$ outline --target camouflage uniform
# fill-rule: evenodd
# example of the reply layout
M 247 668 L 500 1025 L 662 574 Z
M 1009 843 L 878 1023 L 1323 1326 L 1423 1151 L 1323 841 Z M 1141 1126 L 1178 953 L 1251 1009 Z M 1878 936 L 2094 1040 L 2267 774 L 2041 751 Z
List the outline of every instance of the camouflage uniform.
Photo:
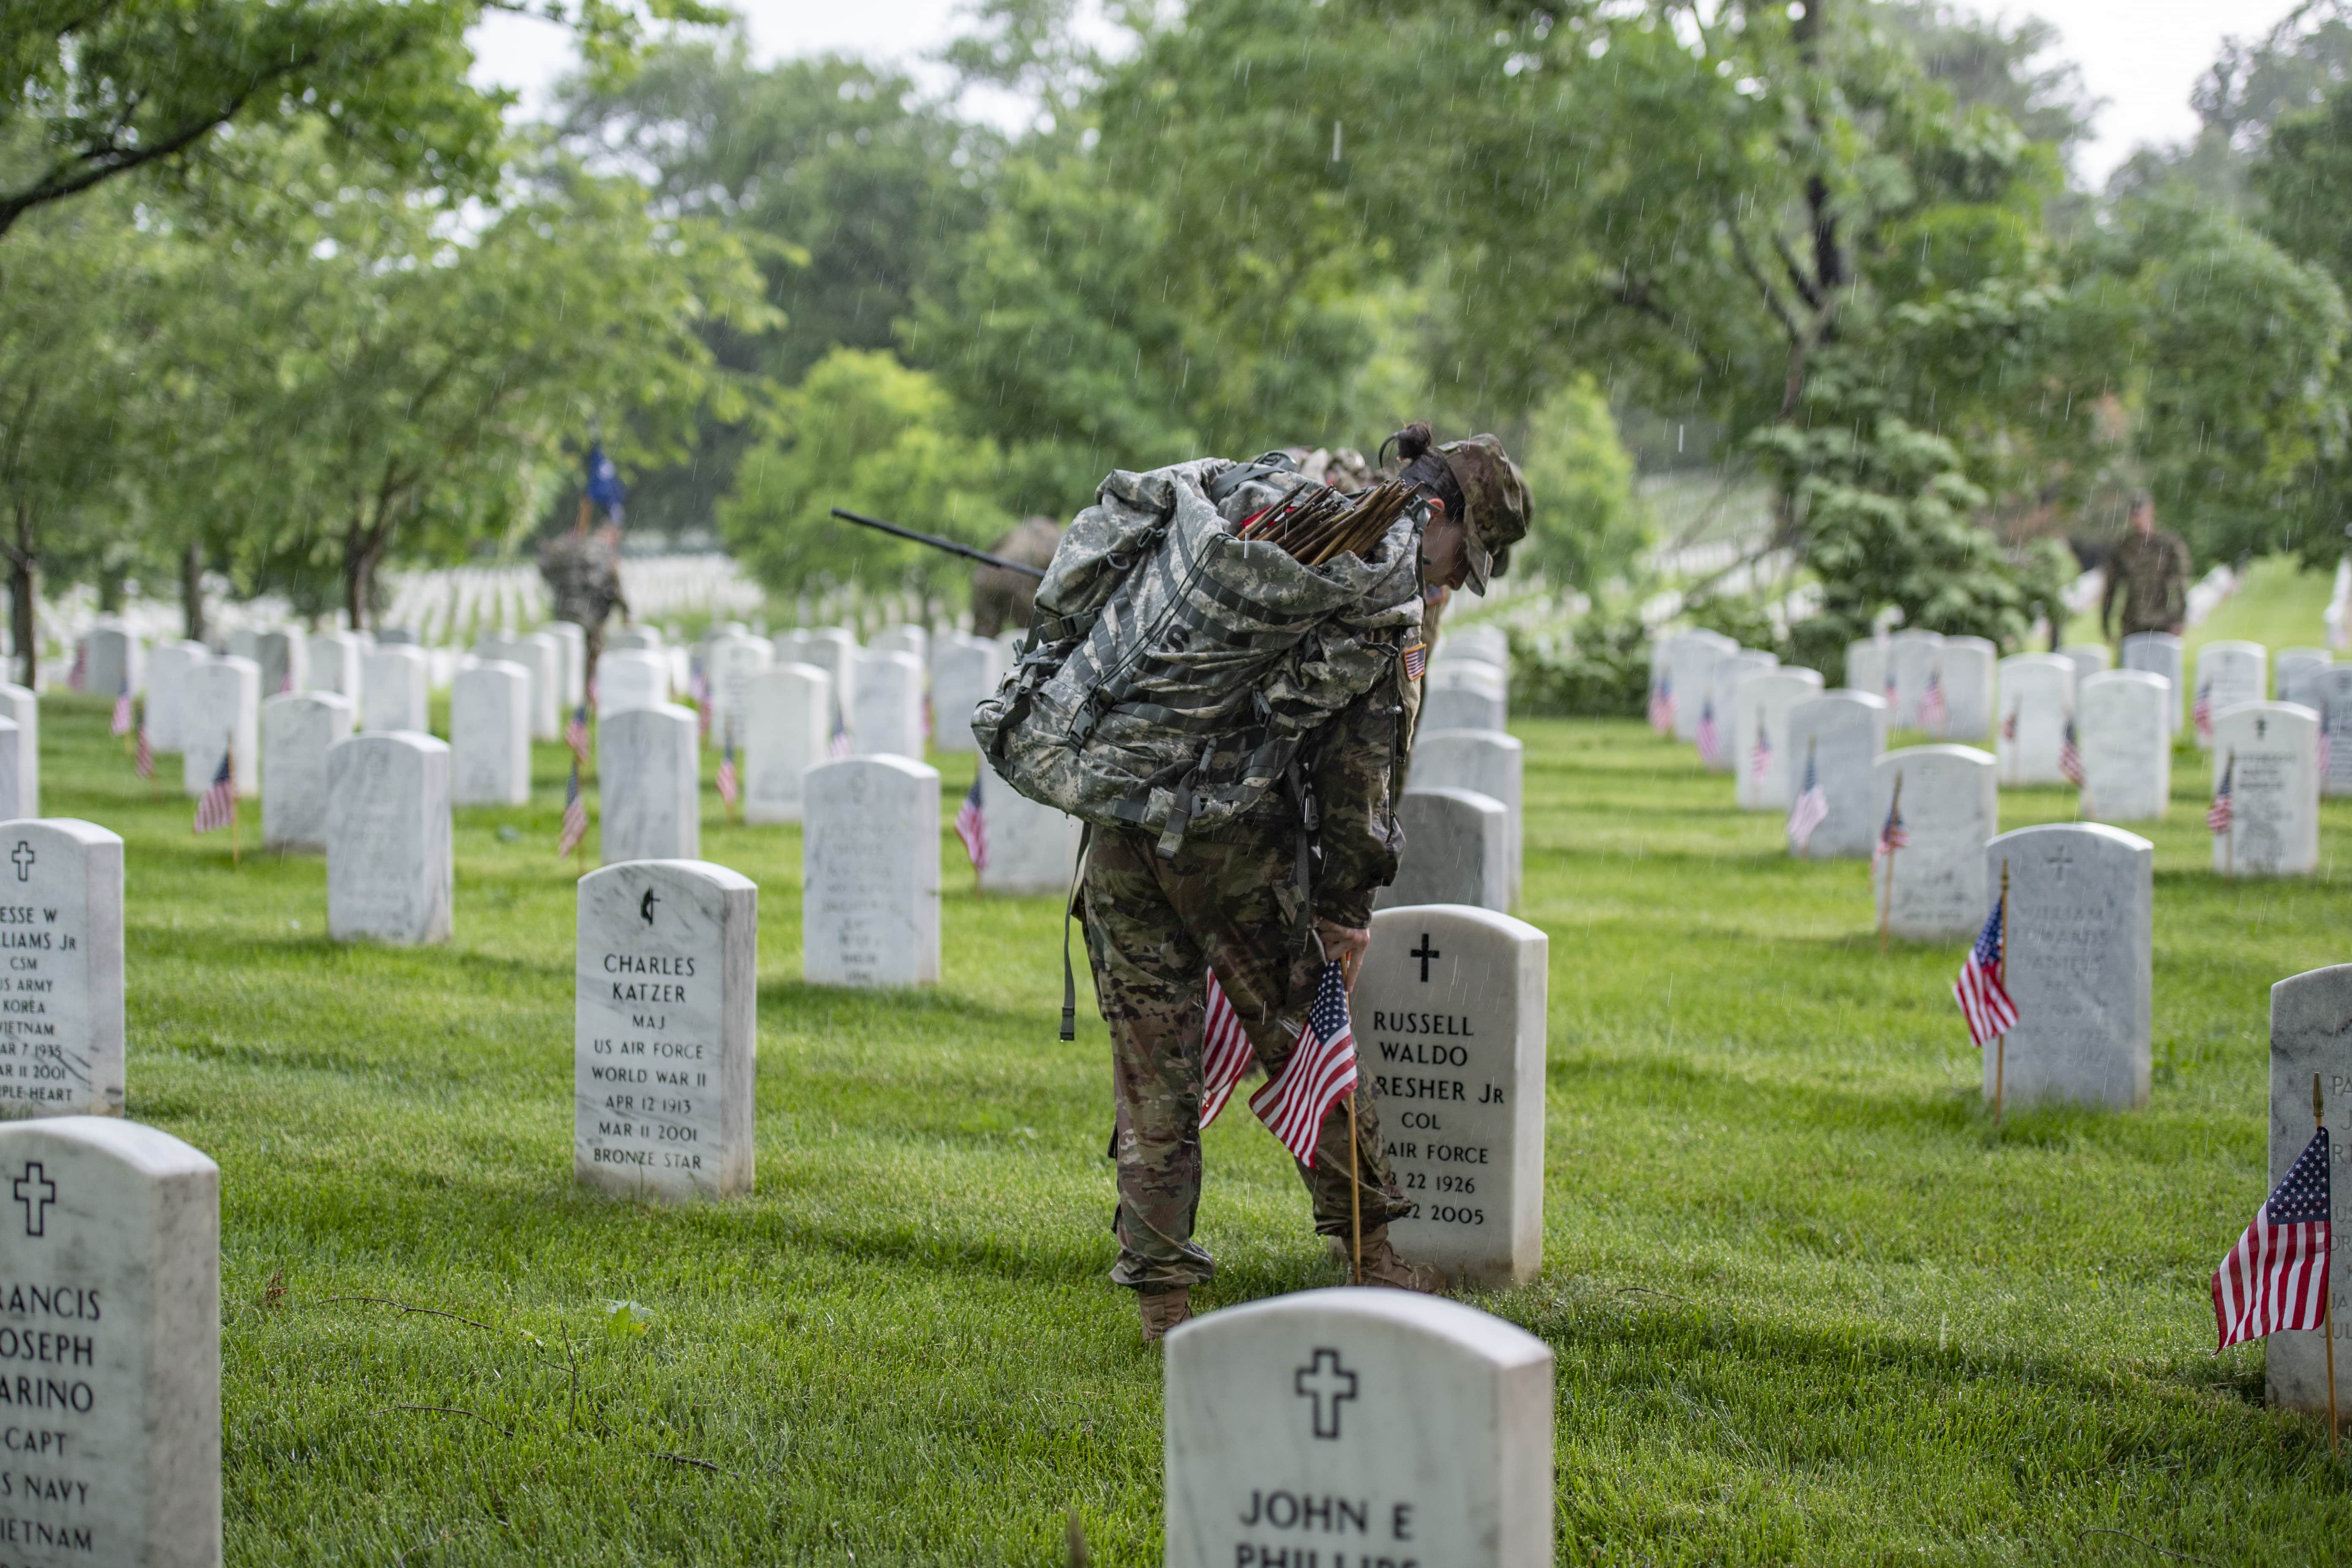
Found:
M 2128 532 L 2107 557 L 2101 615 L 2103 629 L 2114 620 L 2115 600 L 2123 595 L 2122 636 L 2150 632 L 2179 633 L 2184 623 L 2192 568 L 2189 549 L 2179 537 L 2158 529 L 2143 537 L 2136 531 Z
M 591 532 L 582 528 L 552 539 L 541 550 L 540 566 L 554 600 L 555 617 L 582 626 L 585 636 L 585 668 L 592 677 L 603 648 L 605 621 L 616 607 L 625 616 L 629 612 L 620 580 L 619 530 L 609 525 Z

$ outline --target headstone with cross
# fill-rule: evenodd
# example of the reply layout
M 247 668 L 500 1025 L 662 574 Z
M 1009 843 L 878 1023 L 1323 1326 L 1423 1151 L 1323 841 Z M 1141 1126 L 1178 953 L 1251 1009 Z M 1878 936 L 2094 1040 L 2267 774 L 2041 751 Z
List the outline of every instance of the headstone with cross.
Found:
M 920 762 L 924 754 L 927 684 L 924 662 L 910 652 L 877 650 L 866 653 L 857 662 L 849 723 L 858 756 L 895 755 Z
M 711 863 L 672 859 L 611 864 L 581 879 L 577 892 L 575 1053 L 575 1175 L 582 1183 L 618 1195 L 681 1199 L 745 1193 L 752 1188 L 756 994 L 757 888 L 748 878 Z
M 1871 816 L 1871 770 L 1885 749 L 1890 708 L 1884 699 L 1869 693 L 1840 689 L 1807 698 L 1790 709 L 1786 725 L 1791 759 L 1791 805 L 1810 765 L 1823 794 L 1827 813 L 1801 848 L 1791 840 L 1790 853 L 1811 859 L 1869 858 L 1879 823 Z
M 7 1427 L 6 1561 L 14 1565 L 139 1564 L 153 1568 L 215 1568 L 222 1561 L 218 1169 L 208 1157 L 163 1131 L 117 1119 L 73 1116 L 0 1126 L 0 1273 L 14 1288 L 0 1294 L 0 1345 L 12 1348 Z
M 354 734 L 328 750 L 327 883 L 329 935 L 334 941 L 373 940 L 399 944 L 444 943 L 452 932 L 454 880 L 449 746 L 436 737 L 412 731 Z
M 1540 929 L 1502 913 L 1459 905 L 1418 905 L 1381 910 L 1350 1004 L 1361 1072 L 1378 1100 L 1381 1133 L 1393 1173 L 1415 1210 L 1391 1225 L 1391 1239 L 1402 1255 L 1486 1285 L 1525 1281 L 1540 1268 L 1542 1255 L 1548 938 Z
M 2075 667 L 2070 660 L 2055 655 L 2030 654 L 2005 658 L 1999 663 L 1995 716 L 1999 782 L 2003 787 L 2068 784 L 2061 762 L 2065 728 L 2074 710 Z
M 2103 824 L 2059 824 L 2017 829 L 1990 839 L 1983 853 L 1989 897 L 1998 896 L 2003 865 L 2008 866 L 2007 987 L 2020 1016 L 2002 1050 L 1984 1051 L 1983 1092 L 1990 1101 L 2000 1072 L 2007 1104 L 2013 1109 L 2039 1101 L 2111 1109 L 2144 1107 L 2149 1092 L 2152 993 L 2153 846 L 2147 839 Z
M 2331 1144 L 2331 1185 L 2340 1193 L 2347 1166 L 2352 1166 L 2352 963 L 2315 969 L 2279 981 L 2270 987 L 2270 1068 L 2268 1084 L 2268 1174 L 2261 1192 L 2273 1190 L 2284 1180 L 2314 1133 L 2312 1094 L 2314 1074 L 2318 1074 Z M 2282 1331 L 2269 1335 L 2264 1354 L 2267 1398 L 2272 1406 L 2318 1413 L 2328 1409 L 2326 1346 L 2318 1331 Z M 2329 1285 L 2336 1350 L 2336 1405 L 2352 1411 L 2352 1248 L 2332 1247 Z M 2242 1206 L 2249 1212 L 2263 1197 L 2248 1179 Z
M 2161 677 L 2139 670 L 2109 670 L 2084 679 L 2077 687 L 2075 723 L 2083 772 L 2083 816 L 2108 822 L 2161 820 L 2166 816 L 2170 792 L 2171 735 L 2166 716 L 2172 691 Z
M 200 797 L 211 788 L 226 752 L 233 751 L 232 779 L 236 795 L 248 799 L 258 794 L 259 766 L 258 728 L 259 668 L 250 659 L 226 655 L 193 667 L 186 674 L 182 756 L 184 791 L 190 797 Z
M 597 728 L 597 784 L 601 804 L 600 845 L 604 864 L 649 859 L 698 859 L 700 854 L 698 718 L 691 708 L 667 703 L 607 714 Z
M 1732 751 L 1736 800 L 1741 810 L 1787 811 L 1793 779 L 1801 778 L 1804 760 L 1801 752 L 1793 755 L 1788 734 L 1790 712 L 1799 704 L 1820 695 L 1824 686 L 1819 673 L 1801 667 L 1780 667 L 1744 676 L 1735 689 L 1731 721 L 1721 743 Z
M 2263 701 L 2237 705 L 2215 721 L 2211 766 L 2216 782 L 2227 771 L 2231 784 L 2231 817 L 2226 832 L 2213 835 L 2212 863 L 2216 870 L 2227 876 L 2302 876 L 2315 872 L 2320 861 L 2318 746 L 2319 720 L 2299 704 Z
M 0 869 L 0 1117 L 121 1114 L 125 1076 L 124 867 L 122 838 L 103 827 L 74 818 L 0 822 L 6 869 Z
M 262 833 L 264 847 L 287 851 L 322 853 L 326 849 L 328 805 L 327 755 L 333 745 L 353 733 L 357 704 L 334 693 L 311 691 L 274 696 L 262 704 Z
M 804 779 L 803 910 L 803 977 L 808 984 L 855 986 L 935 984 L 940 976 L 940 794 L 939 772 L 924 763 L 897 755 L 832 761 L 811 770 Z
M 457 805 L 509 805 L 527 804 L 530 795 L 531 672 L 527 667 L 508 659 L 480 660 L 457 671 L 452 683 L 449 712 L 453 800 Z
M 746 685 L 744 731 L 740 738 L 745 821 L 756 824 L 796 822 L 802 819 L 803 778 L 809 769 L 826 759 L 832 701 L 830 678 L 821 668 L 788 660 L 756 672 Z
M 1305 1291 L 1225 1309 L 1183 1324 L 1166 1340 L 1164 1375 L 1165 1562 L 1169 1568 L 1377 1567 L 1548 1568 L 1552 1561 L 1553 1358 L 1549 1346 L 1519 1328 L 1454 1300 L 1392 1290 L 1340 1289 Z
M 1901 749 L 1880 756 L 1874 764 L 1870 809 L 1874 842 L 1896 806 L 1895 784 L 1901 779 L 1900 816 L 1906 840 L 1888 857 L 1874 856 L 1872 910 L 1884 912 L 1894 938 L 1935 942 L 1975 935 L 1987 913 L 1983 847 L 1999 830 L 1995 758 L 1979 748 L 1941 744 Z
M 1407 789 L 1397 798 L 1396 816 L 1404 834 L 1405 847 L 1394 879 L 1375 893 L 1376 909 L 1412 905 L 1467 904 L 1501 911 L 1509 904 L 1508 812 L 1503 803 L 1485 794 L 1461 788 L 1424 786 Z

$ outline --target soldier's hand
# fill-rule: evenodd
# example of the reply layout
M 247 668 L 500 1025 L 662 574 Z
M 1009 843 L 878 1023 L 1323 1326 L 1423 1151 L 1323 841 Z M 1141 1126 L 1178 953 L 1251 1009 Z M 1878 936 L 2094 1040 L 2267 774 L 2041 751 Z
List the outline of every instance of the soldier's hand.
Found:
M 1318 920 L 1315 926 L 1327 960 L 1342 963 L 1345 982 L 1351 992 L 1360 974 L 1365 952 L 1368 948 L 1370 935 L 1368 928 L 1342 926 L 1328 921 Z

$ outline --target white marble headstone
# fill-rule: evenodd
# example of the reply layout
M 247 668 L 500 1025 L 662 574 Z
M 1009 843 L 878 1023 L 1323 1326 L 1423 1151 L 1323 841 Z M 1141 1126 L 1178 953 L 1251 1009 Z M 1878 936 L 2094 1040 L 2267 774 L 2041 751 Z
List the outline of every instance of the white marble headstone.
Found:
M 122 1113 L 125 1084 L 124 886 L 123 841 L 111 831 L 76 818 L 0 822 L 0 952 L 6 958 L 5 981 L 0 981 L 0 1117 Z
M 2067 784 L 2060 761 L 2066 728 L 2074 711 L 2075 667 L 2067 658 L 2052 655 L 2015 655 L 2000 661 L 1997 710 L 2000 781 L 2005 786 Z
M 2285 1179 L 2314 1135 L 2313 1078 L 2318 1074 L 2330 1140 L 2332 1192 L 2341 1190 L 2347 1165 L 2352 1165 L 2352 963 L 2308 971 L 2277 982 L 2270 989 L 2270 1048 L 2267 1180 L 2259 1192 L 2247 1183 L 2241 1205 L 2247 1215 Z M 2279 1331 L 2267 1336 L 2264 1348 L 2266 1396 L 2272 1407 L 2322 1413 L 2329 1407 L 2326 1349 L 2320 1330 Z M 2332 1247 L 2328 1276 L 2338 1409 L 2352 1410 L 2352 1319 L 2345 1309 L 2352 1300 L 2352 1248 Z
M 363 661 L 364 689 L 361 708 L 362 727 L 368 731 L 429 731 L 428 700 L 429 660 L 424 649 L 412 644 L 383 644 L 368 653 Z
M 1165 1342 L 1163 1456 L 1165 1568 L 1549 1568 L 1553 1560 L 1553 1352 L 1518 1327 L 1454 1300 L 1390 1289 L 1338 1288 L 1293 1293 L 1208 1312 L 1176 1329 Z
M 458 671 L 453 681 L 450 704 L 450 736 L 453 801 L 457 805 L 509 805 L 527 804 L 530 797 L 531 677 L 527 667 L 508 659 L 480 661 Z
M 2316 705 L 2328 742 L 2328 764 L 2322 782 L 2323 795 L 2330 797 L 2352 795 L 2352 662 L 2329 665 L 2307 677 L 2305 689 L 2318 700 Z
M 367 640 L 357 633 L 327 631 L 308 639 L 308 689 L 341 695 L 353 700 L 355 710 L 363 697 L 363 660 L 368 650 Z
M 1083 823 L 1055 808 L 1024 797 L 982 763 L 978 776 L 986 834 L 987 863 L 977 872 L 977 883 L 984 894 L 1009 896 L 1063 894 L 1069 890 Z
M 1737 749 L 1731 739 L 1738 682 L 1750 673 L 1778 667 L 1777 655 L 1742 648 L 1716 661 L 1708 690 L 1699 695 L 1704 703 L 1696 738 L 1703 763 L 1712 772 L 1732 772 Z
M 662 648 L 663 640 L 658 628 L 646 626 L 636 626 L 617 630 L 608 634 L 604 646 L 606 652 L 656 650 Z
M 2089 676 L 2108 671 L 2112 667 L 2110 651 L 2105 643 L 2068 643 L 2057 649 L 2057 657 L 2067 659 L 2074 668 L 2077 686 Z
M 559 697 L 562 709 L 567 716 L 585 700 L 586 636 L 584 628 L 573 622 L 560 619 L 547 622 L 541 630 L 555 640 L 559 649 L 560 682 Z
M 1921 705 L 1932 676 L 1938 676 L 1942 635 L 1927 629 L 1905 629 L 1893 634 L 1889 647 L 1889 668 L 1894 692 L 1889 721 L 1893 727 L 1915 729 L 1923 727 Z
M 1674 736 L 1681 742 L 1695 742 L 1706 693 L 1710 691 L 1714 664 L 1737 650 L 1738 645 L 1729 637 L 1711 630 L 1695 629 L 1676 635 L 1665 646 L 1666 672 L 1674 702 Z
M 1874 914 L 1884 910 L 1894 936 L 1921 942 L 1972 938 L 1981 927 L 1990 904 L 1984 879 L 1984 845 L 1998 833 L 1997 763 L 1990 752 L 1950 743 L 1906 748 L 1879 757 L 1873 767 L 1872 816 L 1882 826 L 1895 805 L 1895 781 L 1901 780 L 1900 812 L 1907 842 L 1873 866 Z
M 1537 927 L 1492 910 L 1459 905 L 1423 905 L 1381 910 L 1350 1003 L 1359 1061 L 1379 1101 L 1385 1151 L 1397 1180 L 1417 1208 L 1391 1225 L 1391 1239 L 1402 1256 L 1487 1286 L 1525 1282 L 1542 1266 L 1548 936 Z
M 218 1568 L 222 1558 L 219 1171 L 209 1157 L 160 1130 L 110 1117 L 61 1117 L 0 1125 L 0 1274 L 10 1287 L 0 1298 L 0 1344 L 16 1346 L 8 1425 L 7 1562 L 12 1565 L 115 1564 L 152 1568 Z
M 2181 726 L 2180 700 L 2183 689 L 2183 641 L 2179 637 L 2160 631 L 2128 635 L 2121 640 L 2119 668 L 2144 670 L 2165 677 L 2171 684 L 2173 700 L 2168 720 L 2171 731 L 2177 732 Z
M 832 761 L 810 770 L 803 779 L 803 979 L 810 984 L 886 986 L 937 984 L 940 974 L 940 774 L 923 763 L 896 755 Z
M 1455 788 L 1486 795 L 1501 803 L 1506 809 L 1504 858 L 1508 878 L 1508 907 L 1517 907 L 1524 881 L 1524 745 L 1518 739 L 1499 731 L 1423 729 L 1414 737 L 1407 789 Z
M 1797 667 L 1781 667 L 1745 676 L 1736 689 L 1732 721 L 1725 743 L 1732 750 L 1737 804 L 1744 810 L 1784 812 L 1790 804 L 1791 781 L 1801 774 L 1803 757 L 1791 755 L 1788 730 L 1789 714 L 1798 704 L 1822 694 L 1823 682 L 1818 672 Z
M 825 670 L 831 679 L 834 710 L 829 729 L 849 725 L 847 710 L 854 700 L 856 668 L 862 652 L 853 633 L 842 627 L 825 627 L 811 632 L 801 654 L 803 660 Z
M 757 887 L 751 880 L 724 867 L 695 860 L 660 859 L 609 864 L 578 880 L 575 1054 L 575 1179 L 614 1195 L 677 1200 L 745 1193 L 752 1189 L 756 1020 Z
M 1968 742 L 1988 741 L 1993 733 L 1995 672 L 2000 653 L 1990 639 L 1973 637 L 1947 637 L 1940 652 L 1940 679 L 1946 715 L 1938 734 L 1942 739 Z
M 1890 647 L 1887 639 L 1865 638 L 1847 644 L 1843 688 L 1885 697 L 1890 694 L 1889 664 Z
M 783 663 L 763 669 L 751 678 L 746 691 L 746 729 L 743 738 L 743 809 L 746 822 L 760 824 L 798 822 L 803 816 L 803 779 L 810 768 L 827 759 L 829 713 L 831 710 L 830 678 L 819 668 L 801 663 Z
M 1790 854 L 1811 859 L 1869 858 L 1881 824 L 1871 814 L 1873 768 L 1885 750 L 1889 709 L 1884 700 L 1871 693 L 1835 689 L 1801 701 L 1790 710 L 1787 724 L 1792 807 L 1810 763 L 1822 790 L 1828 814 L 1814 829 L 1801 851 L 1790 841 Z
M 91 694 L 110 699 L 126 690 L 137 695 L 142 689 L 144 646 L 141 639 L 122 627 L 101 623 L 88 633 L 88 658 L 84 689 Z
M 212 657 L 202 643 L 187 641 L 160 643 L 150 655 L 144 720 L 153 751 L 177 752 L 183 749 L 186 718 L 186 676 L 190 668 Z
M 935 716 L 933 743 L 943 752 L 973 752 L 977 746 L 971 727 L 972 713 L 980 702 L 994 693 L 1003 671 L 1002 650 L 994 642 L 957 633 L 939 641 L 932 653 L 931 674 Z
M 272 696 L 291 692 L 296 693 L 308 689 L 308 643 L 304 632 L 299 627 L 279 627 L 261 632 L 257 638 L 257 662 L 260 668 L 262 698 L 266 700 Z
M 699 773 L 698 718 L 692 710 L 672 703 L 608 714 L 599 723 L 597 736 L 598 778 L 602 812 L 600 839 L 603 862 L 608 865 L 635 860 L 699 858 Z
M 1466 659 L 1427 668 L 1423 678 L 1423 700 L 1418 722 L 1419 730 L 1454 729 L 1501 731 L 1507 727 L 1508 701 L 1507 676 L 1501 668 Z
M 923 663 L 910 652 L 877 650 L 867 653 L 856 662 L 856 683 L 849 725 L 859 756 L 898 755 L 919 761 L 923 756 L 925 720 L 925 676 Z
M 2216 870 L 2230 876 L 2307 875 L 2319 865 L 2318 782 L 2316 768 L 2318 716 L 2297 704 L 2263 701 L 2240 704 L 2222 713 L 2215 725 L 2212 759 L 2216 779 L 2227 768 L 2231 783 L 2231 821 L 2227 834 L 2214 835 L 2211 861 Z
M 898 652 L 911 654 L 919 661 L 928 664 L 931 644 L 928 633 L 923 627 L 907 624 L 900 624 L 885 628 L 875 636 L 870 647 L 876 652 Z
M 331 692 L 283 693 L 263 703 L 262 836 L 265 848 L 323 854 L 327 845 L 328 798 L 327 758 L 331 747 L 354 732 L 355 704 Z
M 447 942 L 451 933 L 454 874 L 448 744 L 415 731 L 356 733 L 328 751 L 328 934 L 334 941 L 369 939 L 402 945 Z
M 41 777 L 39 763 L 40 707 L 35 691 L 11 683 L 0 683 L 0 717 L 14 721 L 18 729 L 16 795 L 18 816 L 36 816 L 40 814 Z M 152 679 L 147 700 L 151 707 L 156 700 Z M 174 700 L 184 702 L 184 691 Z M 152 728 L 149 744 L 154 744 Z
M 2171 736 L 2166 717 L 2172 692 L 2162 678 L 2139 670 L 2109 670 L 2084 679 L 2077 689 L 2075 727 L 2084 775 L 2082 813 L 2084 817 L 2110 822 L 2161 820 L 2167 813 L 2170 789 Z
M 185 794 L 195 798 L 209 790 L 219 770 L 225 752 L 233 746 L 232 777 L 237 796 L 249 798 L 258 793 L 258 669 L 252 660 L 226 655 L 190 668 L 185 679 L 183 781 Z
M 661 653 L 633 649 L 605 652 L 598 661 L 596 679 L 599 714 L 613 714 L 631 709 L 659 705 L 670 701 L 668 658 Z
M 2144 838 L 2102 824 L 2061 824 L 2016 829 L 1991 839 L 1985 849 L 1988 898 L 1999 896 L 2003 864 L 2010 868 L 2007 988 L 2020 1016 L 2002 1050 L 1984 1049 L 1982 1092 L 1990 1100 L 2000 1071 L 2006 1104 L 2015 1107 L 2046 1101 L 2108 1109 L 2144 1107 L 2150 1089 L 2153 846 Z
M 1503 912 L 1509 908 L 1509 871 L 1507 859 L 1508 811 L 1501 802 L 1481 793 L 1453 787 L 1413 787 L 1397 796 L 1396 814 L 1405 842 L 1394 880 L 1375 893 L 1375 909 L 1429 904 L 1464 904 Z
M 740 744 L 745 734 L 744 722 L 750 683 L 760 671 L 770 667 L 774 654 L 770 641 L 743 633 L 724 633 L 710 639 L 705 649 L 705 667 L 709 687 L 709 736 L 713 745 L 722 745 L 730 727 Z
M 2323 700 L 2313 679 L 2333 662 L 2332 651 L 2320 647 L 2298 647 L 2281 649 L 2273 658 L 2277 700 L 2300 703 L 2317 711 Z
M 1501 627 L 1491 625 L 1463 626 L 1443 634 L 1431 659 L 1432 664 L 1462 660 L 1484 663 L 1507 670 L 1510 662 L 1507 633 Z
M 2211 743 L 2211 721 L 2232 707 L 2264 700 L 2268 694 L 2268 653 L 2263 645 L 2249 641 L 2227 640 L 2207 643 L 2198 650 L 2195 682 L 2191 694 L 2192 719 L 2200 703 L 2207 710 L 2208 723 L 2202 729 L 2192 724 L 2197 745 L 2209 749 Z

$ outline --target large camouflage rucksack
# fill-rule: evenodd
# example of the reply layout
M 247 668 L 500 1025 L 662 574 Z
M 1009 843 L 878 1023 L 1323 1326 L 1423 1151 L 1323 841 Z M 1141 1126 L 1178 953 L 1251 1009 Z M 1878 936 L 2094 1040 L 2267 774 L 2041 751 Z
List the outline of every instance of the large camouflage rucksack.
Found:
M 1258 805 L 1289 770 L 1303 742 L 1322 721 L 1371 688 L 1412 640 L 1419 623 L 1418 535 L 1425 513 L 1417 504 L 1402 514 L 1363 559 L 1347 552 L 1310 567 L 1272 544 L 1236 538 L 1234 524 L 1307 482 L 1277 454 L 1246 466 L 1206 458 L 1146 473 L 1113 472 L 1069 528 L 1036 595 L 1029 637 L 1013 671 L 973 715 L 973 734 L 995 770 L 1020 793 L 1099 826 L 1129 826 L 1160 834 L 1160 854 L 1171 857 L 1189 828 L 1225 824 Z

